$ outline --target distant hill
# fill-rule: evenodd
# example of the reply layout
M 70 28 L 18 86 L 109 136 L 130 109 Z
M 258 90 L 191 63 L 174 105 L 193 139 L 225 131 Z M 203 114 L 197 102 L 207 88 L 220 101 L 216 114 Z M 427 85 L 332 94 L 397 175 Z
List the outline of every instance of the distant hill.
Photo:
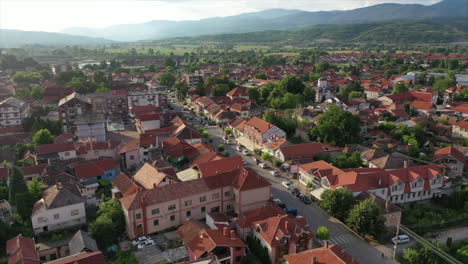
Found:
M 415 21 L 395 21 L 377 22 L 359 23 L 343 25 L 317 25 L 310 28 L 293 31 L 265 31 L 234 34 L 224 34 L 200 36 L 191 38 L 181 38 L 171 40 L 174 42 L 183 42 L 187 43 L 194 42 L 244 43 L 265 43 L 300 44 L 321 41 L 337 41 L 379 43 L 445 43 L 466 40 L 468 40 L 468 20 L 464 17 L 457 18 L 423 19 Z
M 468 16 L 468 0 L 444 0 L 438 3 L 428 6 L 413 4 L 383 4 L 346 11 L 330 11 L 312 12 L 296 10 L 272 9 L 258 12 L 241 14 L 236 16 L 210 18 L 194 21 L 165 21 L 157 20 L 141 24 L 116 25 L 102 29 L 82 28 L 70 28 L 62 31 L 69 34 L 104 38 L 123 41 L 131 41 L 180 37 L 187 37 L 212 34 L 253 32 L 265 30 L 290 30 L 310 27 L 311 25 L 326 24 L 340 24 L 361 23 L 403 19 L 403 20 L 451 16 L 456 17 Z
M 104 44 L 115 43 L 115 41 L 105 39 L 101 38 L 96 38 L 84 36 L 78 36 L 60 33 L 43 32 L 33 31 L 24 31 L 16 30 L 0 29 L 0 47 L 7 48 L 13 47 L 17 47 L 23 45 L 37 44 L 44 45 L 91 45 Z

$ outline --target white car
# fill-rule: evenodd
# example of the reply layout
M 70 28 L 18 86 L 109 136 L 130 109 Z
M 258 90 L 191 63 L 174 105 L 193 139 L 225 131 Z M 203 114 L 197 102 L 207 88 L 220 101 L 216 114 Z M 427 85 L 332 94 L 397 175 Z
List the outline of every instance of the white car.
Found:
M 135 246 L 136 246 L 141 243 L 145 241 L 147 241 L 151 240 L 151 238 L 147 236 L 142 236 L 140 237 L 139 237 L 133 241 L 132 240 L 132 245 Z
M 287 182 L 288 181 L 283 181 L 282 184 L 286 189 L 288 189 L 292 186 L 291 183 Z
M 396 241 L 398 244 L 406 243 L 410 241 L 410 240 L 409 236 L 405 235 L 400 235 L 397 237 L 392 238 L 392 241 L 395 245 Z
M 148 247 L 156 245 L 154 244 L 156 243 L 152 240 L 146 240 L 148 241 L 144 241 L 137 245 L 137 246 L 138 249 L 142 249 Z
M 273 170 L 269 172 L 271 173 L 269 174 L 271 174 L 276 177 L 277 176 L 279 176 L 279 173 L 277 171 Z
M 250 152 L 246 150 L 243 150 L 242 153 L 243 154 L 248 156 L 249 154 L 250 156 Z
M 260 163 L 259 165 L 261 168 L 265 168 L 268 166 L 264 163 Z
M 237 146 L 236 149 L 238 151 L 242 151 L 242 148 L 239 146 Z

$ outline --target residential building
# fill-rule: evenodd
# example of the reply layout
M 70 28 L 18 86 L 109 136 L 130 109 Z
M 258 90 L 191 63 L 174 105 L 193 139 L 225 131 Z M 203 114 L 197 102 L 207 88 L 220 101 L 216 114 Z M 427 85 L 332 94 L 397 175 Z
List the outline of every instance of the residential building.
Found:
M 251 150 L 258 148 L 262 148 L 265 142 L 271 143 L 280 139 L 281 138 L 286 138 L 286 133 L 279 128 L 257 117 L 253 117 L 244 124 L 244 136 L 250 144 Z M 248 148 L 250 146 L 245 146 Z
M 135 125 L 139 133 L 144 133 L 151 130 L 158 129 L 162 126 L 161 125 L 160 117 L 159 113 L 151 112 L 152 113 L 147 113 L 139 115 L 135 120 Z
M 146 235 L 182 225 L 188 219 L 204 219 L 207 212 L 233 212 L 238 214 L 262 206 L 268 202 L 271 194 L 271 185 L 253 170 L 249 168 L 241 168 L 233 171 L 209 177 L 167 185 L 147 190 L 139 189 L 134 193 L 127 195 L 120 199 L 126 220 L 128 236 L 132 239 L 142 235 Z
M 232 100 L 236 99 L 237 98 L 245 99 L 249 99 L 249 94 L 244 90 L 240 88 L 234 88 L 234 89 L 230 91 L 225 95 L 228 97 Z
M 161 187 L 169 184 L 173 184 L 179 182 L 178 178 L 172 175 L 159 170 L 154 165 L 149 163 L 145 163 L 135 174 L 132 179 L 141 186 L 146 189 L 151 189 Z
M 60 120 L 62 124 L 63 130 L 66 133 L 76 133 L 76 128 L 75 123 L 78 119 L 84 115 L 88 115 L 92 113 L 92 107 L 91 100 L 87 97 L 75 92 L 63 98 L 59 101 L 58 108 Z
M 202 74 L 194 73 L 189 73 L 191 74 L 184 73 L 182 79 L 183 77 L 183 80 L 187 85 L 189 88 L 194 87 L 198 87 L 196 86 L 200 83 L 203 83 L 203 76 Z
M 38 253 L 37 254 L 35 242 L 33 238 L 24 237 L 20 234 L 6 241 L 6 253 L 8 264 L 41 264 Z
M 84 115 L 78 118 L 74 121 L 75 129 L 75 133 L 79 141 L 80 140 L 91 140 L 99 142 L 103 142 L 107 140 L 106 137 L 106 120 L 103 114 L 91 114 L 89 115 Z
M 74 166 L 75 175 L 82 181 L 93 179 L 97 181 L 103 179 L 109 180 L 113 180 L 117 174 L 115 159 L 102 159 L 104 160 L 89 161 L 84 163 L 80 163 Z
M 468 121 L 460 121 L 458 122 L 454 121 L 450 121 L 450 122 L 452 125 L 452 136 L 461 138 L 468 139 Z
M 128 92 L 127 96 L 128 108 L 129 109 L 134 106 L 155 105 L 157 108 L 160 104 L 159 103 L 159 93 L 157 90 L 153 89 L 148 89 L 145 91 L 132 91 Z
M 83 252 L 72 255 L 52 261 L 46 262 L 49 264 L 104 264 L 106 263 L 105 258 L 101 251 L 91 252 L 85 252 L 87 251 Z
M 358 264 L 358 262 L 350 255 L 346 252 L 338 245 L 335 244 L 329 245 L 326 241 L 323 247 L 316 248 L 301 252 L 284 256 L 287 264 L 302 264 L 306 263 L 313 264 Z
M 317 142 L 313 142 L 311 143 L 297 144 L 279 147 L 275 152 L 274 156 L 280 160 L 284 162 L 294 160 L 311 160 L 318 155 L 324 155 L 327 150 L 321 143 Z
M 15 97 L 10 97 L 0 102 L 0 126 L 15 126 L 22 125 L 24 119 L 29 116 L 30 108 L 29 104 L 22 100 Z
M 53 144 L 46 144 L 37 146 L 37 150 L 38 158 L 46 161 L 50 165 L 52 161 L 61 160 L 68 160 L 73 159 L 77 157 L 77 153 L 74 142 L 67 142 L 69 143 Z
M 41 199 L 34 204 L 33 210 L 31 218 L 33 230 L 35 234 L 46 232 L 59 230 L 75 226 L 86 225 L 85 199 L 76 185 L 58 183 L 46 189 Z
M 448 166 L 446 171 L 446 175 L 450 177 L 462 177 L 463 173 L 466 168 L 466 160 L 464 154 L 452 146 L 447 146 L 449 147 L 442 148 L 434 152 L 433 156 L 432 161 L 436 163 L 442 163 Z
M 422 101 L 418 100 L 414 100 L 410 105 L 410 108 L 416 110 L 419 115 L 425 117 L 429 117 L 433 114 L 434 110 L 432 102 Z
M 307 185 L 309 182 L 315 185 L 319 185 L 322 178 L 331 175 L 336 175 L 344 173 L 344 171 L 322 160 L 309 163 L 299 165 L 299 182 L 305 185 Z

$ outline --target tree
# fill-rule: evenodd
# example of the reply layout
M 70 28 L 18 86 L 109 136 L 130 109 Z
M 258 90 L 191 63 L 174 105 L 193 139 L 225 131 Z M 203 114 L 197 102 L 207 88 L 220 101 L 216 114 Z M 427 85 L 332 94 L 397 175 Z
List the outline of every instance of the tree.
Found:
M 461 260 L 463 264 L 464 263 L 468 263 L 468 243 L 457 250 L 456 255 L 457 259 Z
M 305 101 L 314 101 L 315 97 L 315 89 L 309 86 L 305 86 L 307 87 L 305 88 L 303 94 Z
M 115 199 L 112 199 L 99 205 L 99 209 L 98 211 L 96 220 L 89 225 L 89 231 L 91 236 L 95 239 L 97 243 L 100 248 L 106 248 L 115 243 L 119 242 L 119 235 L 125 233 L 126 227 L 125 218 L 119 200 Z
M 248 88 L 247 91 L 248 95 L 249 93 L 249 98 L 253 100 L 256 100 L 258 103 L 260 100 L 260 93 L 258 88 Z
M 321 240 L 323 240 L 321 241 L 330 239 L 330 232 L 328 228 L 324 226 L 320 226 L 317 228 L 316 235 L 315 233 L 316 238 Z
M 203 82 L 199 82 L 196 87 L 196 93 L 200 96 L 205 96 L 205 87 Z
M 33 198 L 29 193 L 19 193 L 21 194 L 16 194 L 16 203 L 17 211 L 22 220 L 26 222 L 27 221 L 31 218 L 33 206 L 36 201 Z
M 28 192 L 28 188 L 25 180 L 23 175 L 21 171 L 18 167 L 14 166 L 11 170 L 10 185 L 10 200 L 14 205 L 16 200 L 16 195 L 21 194 L 27 193 Z
M 302 94 L 305 88 L 305 84 L 298 78 L 294 76 L 289 76 L 279 82 L 278 87 L 284 91 L 294 94 Z
M 451 87 L 455 85 L 455 83 L 451 80 L 447 78 L 437 78 L 434 83 L 433 86 L 433 90 L 442 92 Z
M 230 128 L 226 128 L 224 131 L 224 132 L 227 136 L 232 135 L 232 129 Z
M 139 263 L 137 258 L 133 252 L 131 251 L 118 251 L 116 255 L 111 261 L 110 263 L 113 264 L 137 264 Z
M 271 161 L 273 157 L 270 153 L 264 152 L 261 154 L 261 159 L 265 161 Z
M 176 78 L 170 73 L 168 72 L 166 72 L 159 77 L 159 81 L 160 85 L 165 86 L 169 88 L 172 88 L 175 82 L 176 82 Z
M 377 237 L 385 231 L 385 227 L 384 225 L 385 219 L 380 213 L 378 205 L 371 199 L 367 199 L 357 204 L 350 210 L 349 215 L 346 220 L 347 225 L 355 231 L 363 236 L 367 235 L 371 235 Z
M 15 96 L 19 98 L 23 99 L 31 97 L 31 91 L 27 88 L 17 88 L 19 89 L 15 89 Z
M 351 92 L 363 92 L 363 89 L 359 81 L 353 81 L 348 84 L 341 87 L 340 88 L 340 94 L 345 97 L 348 98 Z
M 188 91 L 188 87 L 186 83 L 180 82 L 176 82 L 173 86 L 176 92 L 176 96 L 179 101 L 184 101 L 187 96 Z
M 210 138 L 209 137 L 209 132 L 207 130 L 203 130 L 201 133 L 203 138 L 206 139 Z
M 408 86 L 405 83 L 401 82 L 396 83 L 393 87 L 392 94 L 399 94 L 405 92 L 409 91 L 408 90 Z
M 34 201 L 35 201 L 39 200 L 42 196 L 44 188 L 44 184 L 37 178 L 33 178 L 32 180 L 27 183 L 28 187 L 28 191 Z
M 361 153 L 359 152 L 355 152 L 352 154 L 347 153 L 343 152 L 341 155 L 334 157 L 332 161 L 333 165 L 339 168 L 345 169 L 363 167 L 364 163 L 361 157 Z
M 260 79 L 267 80 L 268 78 L 265 73 L 261 72 L 259 74 L 258 72 L 255 76 L 255 78 Z
M 34 136 L 33 137 L 33 142 L 38 145 L 48 144 L 52 144 L 54 142 L 54 138 L 48 129 L 44 128 L 36 132 Z
M 149 65 L 148 70 L 150 72 L 156 72 L 156 68 L 154 64 L 150 64 L 152 65 Z
M 31 90 L 31 94 L 32 98 L 37 100 L 42 99 L 43 99 L 44 92 L 44 88 L 43 90 L 39 85 L 36 85 L 32 86 Z
M 320 117 L 318 125 L 314 127 L 310 130 L 310 134 L 311 138 L 321 142 L 329 143 L 334 145 L 343 146 L 347 144 L 354 143 L 359 140 L 360 130 L 360 120 L 359 116 L 353 115 L 347 111 L 341 110 L 338 106 L 334 105 L 330 105 L 325 113 Z
M 409 248 L 405 249 L 402 254 L 401 258 L 398 259 L 400 263 L 405 264 L 441 264 L 446 263 L 446 262 L 442 260 L 439 256 L 430 249 L 420 244 L 417 244 L 416 246 Z
M 40 81 L 44 79 L 44 76 L 41 74 L 37 72 L 20 72 L 22 73 L 17 73 L 13 76 L 13 80 L 16 82 L 21 83 L 32 84 L 36 84 L 40 83 Z
M 321 196 L 320 206 L 333 216 L 341 220 L 345 220 L 348 215 L 349 210 L 351 209 L 354 203 L 354 199 L 353 194 L 349 189 L 345 188 L 341 188 L 337 189 L 328 189 L 323 192 Z
M 363 93 L 358 91 L 353 91 L 349 93 L 348 98 L 348 99 L 359 98 L 363 97 Z
M 215 85 L 211 90 L 211 96 L 225 96 L 228 91 L 229 93 L 230 89 L 230 88 L 228 84 L 221 83 L 219 84 L 215 84 Z

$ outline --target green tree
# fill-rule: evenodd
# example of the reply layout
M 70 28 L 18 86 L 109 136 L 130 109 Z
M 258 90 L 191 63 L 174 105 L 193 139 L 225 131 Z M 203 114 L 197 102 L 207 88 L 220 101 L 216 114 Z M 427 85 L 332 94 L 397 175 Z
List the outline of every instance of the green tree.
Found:
M 302 94 L 305 88 L 305 84 L 298 78 L 294 76 L 289 76 L 279 82 L 278 87 L 284 91 L 294 94 Z
M 119 200 L 115 199 L 112 199 L 99 205 L 99 209 L 98 211 L 96 220 L 89 225 L 89 231 L 91 236 L 95 239 L 97 243 L 100 248 L 106 248 L 115 243 L 119 242 L 119 236 L 125 233 L 126 227 L 124 214 L 121 207 Z
M 33 137 L 33 142 L 38 145 L 48 144 L 52 144 L 54 142 L 54 138 L 48 129 L 44 128 L 36 132 L 34 136 Z
M 354 152 L 353 154 L 349 154 L 344 152 L 342 154 L 333 158 L 332 161 L 333 165 L 339 168 L 345 169 L 350 168 L 356 168 L 361 167 L 365 164 L 364 163 L 361 157 L 361 153 L 359 152 Z
M 341 220 L 345 220 L 354 203 L 354 198 L 353 194 L 349 189 L 345 188 L 340 188 L 338 189 L 328 189 L 323 192 L 321 196 L 320 206 L 333 216 Z
M 16 201 L 16 196 L 19 194 L 24 194 L 28 192 L 28 189 L 27 184 L 21 171 L 18 167 L 14 166 L 11 170 L 11 173 L 9 186 L 10 190 L 10 200 L 14 205 Z
M 315 89 L 309 86 L 305 86 L 307 87 L 305 88 L 303 94 L 305 102 L 306 101 L 311 102 L 309 101 L 314 101 L 315 97 Z
M 32 180 L 27 183 L 28 187 L 28 191 L 34 201 L 41 199 L 45 185 L 37 178 L 33 178 Z
M 264 152 L 261 154 L 261 159 L 265 161 L 271 161 L 273 157 L 270 153 Z
M 247 91 L 248 95 L 249 93 L 249 98 L 253 100 L 257 100 L 255 101 L 260 102 L 260 93 L 258 88 L 248 88 Z
M 226 128 L 224 131 L 225 134 L 229 136 L 230 135 L 232 135 L 232 129 L 230 128 Z
M 259 74 L 258 72 L 255 76 L 255 78 L 260 79 L 267 80 L 268 78 L 265 73 L 261 72 Z
M 16 82 L 20 83 L 33 84 L 39 84 L 41 80 L 45 79 L 44 78 L 43 75 L 37 72 L 20 72 L 22 73 L 17 73 L 13 76 L 13 80 Z
M 328 228 L 324 226 L 319 226 L 316 231 L 316 235 L 315 233 L 316 238 L 323 241 L 324 240 L 329 240 L 330 238 L 330 232 Z
M 15 96 L 22 99 L 26 99 L 31 97 L 31 91 L 27 88 L 17 88 L 19 89 L 15 89 Z
M 363 93 L 358 91 L 353 91 L 349 93 L 348 98 L 349 99 L 357 98 L 361 98 L 363 97 Z
M 409 91 L 408 90 L 408 86 L 405 83 L 401 82 L 399 82 L 394 85 L 392 90 L 392 94 L 399 94 L 405 92 Z
M 176 96 L 179 101 L 184 101 L 187 96 L 188 91 L 188 87 L 186 83 L 180 82 L 176 82 L 173 86 L 176 92 Z
M 449 88 L 450 88 L 455 85 L 455 83 L 454 81 L 449 79 L 450 78 L 437 78 L 434 83 L 433 86 L 433 90 L 437 91 L 441 91 L 442 92 Z
M 457 259 L 458 259 L 464 263 L 468 263 L 468 244 L 465 245 L 457 250 L 456 255 Z
M 376 237 L 384 233 L 385 228 L 384 224 L 385 220 L 380 213 L 378 205 L 371 199 L 367 199 L 357 204 L 350 210 L 349 215 L 346 220 L 347 225 L 355 231 L 363 236 L 367 235 L 371 235 Z
M 446 263 L 445 261 L 441 260 L 439 256 L 430 249 L 426 247 L 419 244 L 418 244 L 414 247 L 408 248 L 404 250 L 402 256 L 398 259 L 400 263 L 405 264 L 442 264 Z
M 30 220 L 32 214 L 32 210 L 35 202 L 33 198 L 28 192 L 24 193 L 16 194 L 16 203 L 17 211 L 19 215 L 24 222 L 26 222 Z
M 221 83 L 219 84 L 215 84 L 215 85 L 211 90 L 211 96 L 225 96 L 228 91 L 229 93 L 230 89 L 230 88 L 228 84 Z
M 112 264 L 137 264 L 139 263 L 137 258 L 133 252 L 131 251 L 118 251 L 116 255 L 110 262 Z
M 310 131 L 311 138 L 321 142 L 328 143 L 339 146 L 344 146 L 344 145 L 358 142 L 360 133 L 360 120 L 359 116 L 353 115 L 347 111 L 341 110 L 337 105 L 330 105 L 327 110 L 320 118 L 317 126 L 313 127 Z
M 39 85 L 36 85 L 32 86 L 31 90 L 31 94 L 32 98 L 37 100 L 42 99 L 43 99 L 44 92 L 44 88 L 43 90 Z
M 353 81 L 348 84 L 341 87 L 340 88 L 340 94 L 345 97 L 348 98 L 351 92 L 363 92 L 363 89 L 359 81 Z
M 159 77 L 159 81 L 160 85 L 165 86 L 171 89 L 176 81 L 176 79 L 170 72 L 166 72 Z
M 205 86 L 203 82 L 199 82 L 196 87 L 196 93 L 200 96 L 205 96 Z
M 156 68 L 154 64 L 150 64 L 152 65 L 149 65 L 148 70 L 150 72 L 156 72 Z

